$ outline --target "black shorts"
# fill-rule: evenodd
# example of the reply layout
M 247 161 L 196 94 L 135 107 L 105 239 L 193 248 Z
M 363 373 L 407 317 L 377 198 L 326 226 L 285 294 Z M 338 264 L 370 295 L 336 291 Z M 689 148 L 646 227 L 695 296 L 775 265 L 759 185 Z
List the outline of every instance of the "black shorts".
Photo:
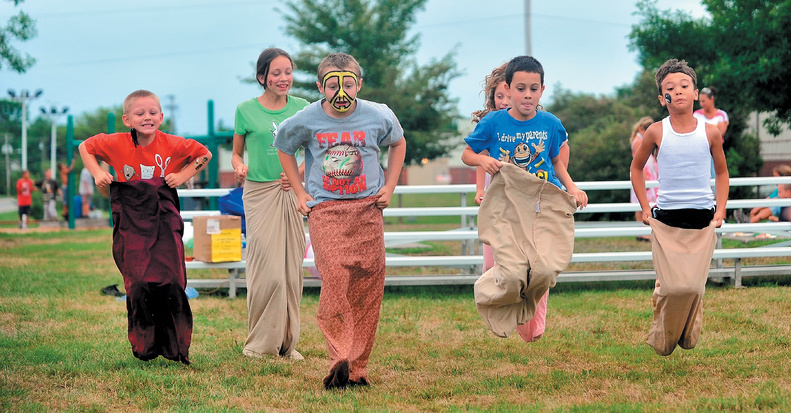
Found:
M 30 212 L 31 206 L 29 205 L 25 206 L 19 206 L 18 209 L 18 213 L 20 218 L 24 215 L 30 215 Z
M 653 206 L 652 211 L 653 218 L 669 226 L 686 229 L 701 229 L 707 227 L 711 222 L 714 215 L 715 209 L 694 209 L 690 208 L 670 210 L 662 210 Z

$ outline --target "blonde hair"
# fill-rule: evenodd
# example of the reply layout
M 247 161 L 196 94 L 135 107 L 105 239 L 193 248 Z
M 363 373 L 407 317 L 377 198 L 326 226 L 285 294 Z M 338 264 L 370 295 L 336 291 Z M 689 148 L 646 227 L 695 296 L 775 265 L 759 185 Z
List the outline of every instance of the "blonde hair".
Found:
M 483 88 L 482 92 L 485 93 L 485 98 L 484 109 L 476 111 L 472 113 L 472 121 L 476 123 L 480 121 L 489 112 L 497 110 L 495 106 L 494 98 L 496 89 L 500 83 L 505 82 L 505 71 L 507 63 L 504 64 L 492 70 L 490 74 L 485 77 L 483 84 Z
M 791 165 L 785 164 L 780 164 L 782 165 L 778 165 L 773 168 L 773 172 L 778 174 L 780 176 L 791 176 Z
M 652 118 L 648 116 L 644 116 L 634 124 L 632 132 L 630 139 L 630 142 L 634 141 L 640 129 L 646 130 L 653 122 Z
M 133 92 L 126 97 L 123 104 L 123 113 L 128 114 L 134 101 L 138 99 L 138 98 L 149 97 L 153 98 L 157 103 L 161 112 L 161 104 L 159 99 L 157 95 L 150 91 L 141 89 Z

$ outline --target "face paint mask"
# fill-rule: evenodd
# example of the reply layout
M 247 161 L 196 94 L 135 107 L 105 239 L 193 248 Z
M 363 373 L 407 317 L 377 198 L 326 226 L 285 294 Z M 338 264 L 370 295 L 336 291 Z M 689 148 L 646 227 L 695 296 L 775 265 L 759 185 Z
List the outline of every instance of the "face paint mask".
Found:
M 328 99 L 328 103 L 337 111 L 342 113 L 348 111 L 351 107 L 355 100 L 355 98 L 348 95 L 344 90 L 343 85 L 346 78 L 352 78 L 357 86 L 358 80 L 357 76 L 355 73 L 348 71 L 330 71 L 323 77 L 322 87 L 326 92 L 327 83 L 330 79 L 337 78 L 338 82 L 338 89 L 335 95 Z

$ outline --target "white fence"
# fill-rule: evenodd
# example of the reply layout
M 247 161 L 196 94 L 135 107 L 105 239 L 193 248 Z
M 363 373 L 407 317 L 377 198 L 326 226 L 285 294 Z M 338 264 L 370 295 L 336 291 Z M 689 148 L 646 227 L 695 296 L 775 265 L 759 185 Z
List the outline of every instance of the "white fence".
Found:
M 448 231 L 425 231 L 385 232 L 385 241 L 388 246 L 422 241 L 459 241 L 463 243 L 462 255 L 450 256 L 387 256 L 387 266 L 427 267 L 440 266 L 455 269 L 456 274 L 440 275 L 425 275 L 421 274 L 393 276 L 386 277 L 386 285 L 472 284 L 478 277 L 483 261 L 483 256 L 471 254 L 478 242 L 475 221 L 479 207 L 467 205 L 467 194 L 475 191 L 475 185 L 445 185 L 441 186 L 398 186 L 394 194 L 424 194 L 455 193 L 460 195 L 458 206 L 450 206 L 415 208 L 392 206 L 384 210 L 384 217 L 459 216 L 460 228 Z M 742 266 L 742 259 L 760 257 L 791 257 L 791 241 L 779 241 L 775 245 L 751 248 L 722 248 L 720 244 L 713 254 L 717 265 L 710 271 L 710 278 L 729 279 L 734 286 L 741 286 L 741 278 L 745 276 L 778 275 L 791 274 L 791 265 L 762 265 Z M 637 222 L 591 222 L 577 221 L 574 238 L 637 236 L 650 234 L 650 228 Z M 244 287 L 244 281 L 238 277 L 244 272 L 245 262 L 209 263 L 193 261 L 187 263 L 187 269 L 227 269 L 230 277 L 221 279 L 189 279 L 187 284 L 199 288 L 229 287 L 229 296 L 235 296 L 237 288 Z M 643 280 L 656 278 L 653 270 L 614 270 L 588 272 L 570 271 L 559 275 L 558 282 L 626 280 Z M 573 253 L 572 263 L 651 261 L 651 251 Z M 791 222 L 777 223 L 725 224 L 716 231 L 719 235 L 737 233 L 770 233 L 783 239 L 791 236 Z M 737 199 L 728 201 L 727 209 L 746 209 L 758 206 L 791 206 L 791 199 Z M 601 203 L 589 205 L 576 214 L 639 211 L 639 205 L 628 203 Z M 578 186 L 586 191 L 607 190 L 629 190 L 632 184 L 628 181 L 579 182 Z M 791 177 L 772 178 L 732 178 L 730 186 L 765 186 L 791 182 Z M 217 197 L 227 194 L 231 189 L 213 189 L 179 190 L 179 197 Z M 182 211 L 182 215 L 187 221 L 198 215 L 218 215 L 219 211 Z M 319 286 L 321 280 L 314 278 L 305 278 L 304 286 Z M 305 259 L 303 267 L 314 267 L 313 259 Z M 723 260 L 733 261 L 733 266 L 723 266 Z M 656 186 L 658 182 L 652 181 L 648 186 Z

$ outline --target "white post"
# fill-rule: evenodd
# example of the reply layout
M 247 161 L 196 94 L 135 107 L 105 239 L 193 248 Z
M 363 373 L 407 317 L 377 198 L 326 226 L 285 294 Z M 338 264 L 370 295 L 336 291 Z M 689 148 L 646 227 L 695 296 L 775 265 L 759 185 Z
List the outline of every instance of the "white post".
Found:
M 27 128 L 26 119 L 27 115 L 26 111 L 27 101 L 27 91 L 22 91 L 22 97 L 21 102 L 22 106 L 21 147 L 21 160 L 22 170 L 27 170 Z
M 526 47 L 525 51 L 527 56 L 532 56 L 531 47 L 531 25 L 530 20 L 531 22 L 530 13 L 530 0 L 525 0 L 525 33 Z
M 56 134 L 56 125 L 54 117 L 52 121 L 51 136 L 51 140 L 50 163 L 50 170 L 54 177 L 56 173 L 56 147 L 57 143 Z

